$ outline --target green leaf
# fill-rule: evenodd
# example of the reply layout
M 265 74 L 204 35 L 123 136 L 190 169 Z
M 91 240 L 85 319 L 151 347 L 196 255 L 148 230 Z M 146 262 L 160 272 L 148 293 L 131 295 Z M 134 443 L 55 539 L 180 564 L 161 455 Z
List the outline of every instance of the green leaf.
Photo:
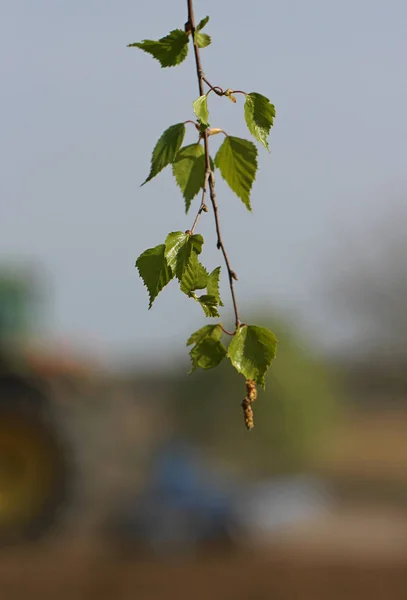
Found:
M 192 235 L 181 232 L 172 232 L 167 236 L 165 244 L 165 254 L 166 260 L 172 271 L 177 277 L 180 282 L 185 271 L 188 266 L 192 253 L 200 254 L 204 242 L 203 238 L 200 234 Z
M 205 175 L 205 152 L 203 146 L 199 143 L 195 143 L 184 147 L 180 149 L 172 165 L 173 174 L 182 192 L 186 205 L 186 212 L 188 212 L 192 200 L 203 186 Z
M 219 324 L 210 324 L 212 325 L 207 325 L 201 328 L 192 334 L 188 339 L 186 345 L 189 346 L 193 344 L 197 344 L 204 340 L 208 336 L 212 337 L 219 341 L 222 335 L 222 330 Z
M 180 288 L 185 294 L 189 295 L 196 290 L 204 289 L 207 287 L 208 279 L 208 273 L 204 266 L 199 262 L 197 253 L 193 252 L 186 268 L 182 276 L 180 284 Z
M 185 233 L 181 231 L 173 232 L 168 235 L 165 242 L 165 255 L 167 262 L 171 269 L 174 274 L 176 271 L 177 259 L 179 251 L 186 242 L 189 236 Z
M 197 367 L 207 370 L 211 369 L 219 365 L 226 355 L 226 349 L 222 343 L 208 337 L 202 342 L 191 350 L 190 354 L 192 365 L 189 373 L 194 372 Z
M 239 373 L 243 374 L 245 378 L 253 380 L 265 388 L 265 375 L 272 362 L 276 355 L 276 350 L 277 340 L 273 332 L 266 328 L 255 326 L 242 325 L 236 332 L 228 348 L 228 355 L 233 365 Z
M 210 17 L 208 16 L 207 16 L 201 20 L 198 24 L 195 29 L 196 33 L 198 30 L 198 32 L 202 30 L 207 24 L 209 21 Z
M 213 270 L 210 274 L 208 278 L 207 287 L 206 285 L 208 295 L 214 296 L 216 299 L 219 306 L 224 306 L 221 300 L 220 296 L 219 287 L 219 283 L 221 267 L 219 266 Z
M 209 16 L 207 16 L 199 22 L 195 29 L 195 33 L 194 40 L 198 46 L 199 48 L 203 48 L 207 46 L 211 43 L 211 38 L 209 35 L 200 33 L 201 30 L 205 27 L 209 20 Z
M 246 96 L 244 111 L 245 118 L 249 131 L 268 151 L 269 149 L 267 138 L 269 134 L 271 126 L 273 126 L 275 115 L 275 109 L 274 105 L 270 103 L 269 99 L 262 95 L 254 92 L 252 92 Z
M 171 280 L 174 275 L 165 257 L 165 243 L 152 248 L 148 249 L 139 256 L 136 262 L 136 266 L 143 281 L 149 293 L 149 310 L 152 306 L 153 302 L 160 292 Z
M 189 264 L 191 257 L 193 253 L 197 254 L 201 254 L 202 246 L 204 241 L 202 236 L 199 234 L 189 236 L 185 243 L 179 250 L 177 258 L 176 271 L 176 276 L 180 282 L 185 271 Z
M 196 298 L 201 305 L 207 317 L 220 317 L 217 307 L 219 303 L 216 297 L 213 295 L 206 294 L 208 295 L 202 295 Z
M 149 175 L 142 185 L 148 182 L 160 172 L 169 164 L 173 162 L 183 142 L 185 134 L 185 127 L 184 123 L 179 123 L 166 129 L 157 142 L 152 154 L 150 175 Z
M 209 325 L 200 329 L 190 336 L 187 342 L 187 346 L 194 344 L 196 345 L 191 349 L 190 354 L 192 365 L 190 371 L 191 374 L 197 367 L 204 369 L 210 369 L 216 367 L 225 357 L 227 352 L 226 349 L 220 341 L 222 334 L 221 326 L 218 324 L 216 325 Z
M 156 41 L 147 39 L 140 42 L 136 42 L 128 45 L 128 47 L 137 47 L 150 54 L 159 61 L 162 67 L 173 67 L 183 62 L 188 54 L 188 36 L 186 32 L 180 29 L 175 29 L 166 36 Z
M 201 122 L 199 124 L 199 130 L 202 135 L 209 127 L 209 124 L 205 124 Z
M 206 125 L 210 124 L 208 123 L 209 115 L 207 105 L 207 95 L 203 95 L 196 99 L 193 103 L 193 109 L 196 116 L 202 124 Z
M 197 254 L 201 254 L 202 248 L 204 241 L 203 236 L 200 234 L 194 234 L 189 237 L 189 241 L 191 245 L 192 250 Z
M 250 199 L 250 194 L 253 182 L 255 178 L 257 167 L 257 148 L 253 143 L 247 140 L 235 137 L 227 136 L 215 156 L 215 164 L 219 169 L 223 178 L 227 182 L 230 187 L 243 202 L 249 210 L 251 210 Z
M 211 38 L 209 35 L 195 32 L 195 41 L 199 49 L 200 48 L 204 48 L 210 45 L 211 43 Z

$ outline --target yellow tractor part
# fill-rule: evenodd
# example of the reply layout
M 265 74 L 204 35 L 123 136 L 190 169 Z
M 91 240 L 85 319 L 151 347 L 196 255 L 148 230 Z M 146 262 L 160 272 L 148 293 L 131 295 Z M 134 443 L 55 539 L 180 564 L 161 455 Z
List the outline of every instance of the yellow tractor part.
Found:
M 47 429 L 47 423 L 34 414 L 25 414 L 13 409 L 3 410 L 0 405 L 0 538 L 17 538 L 25 535 L 28 530 L 41 529 L 43 520 L 48 521 L 57 507 L 62 496 L 66 476 L 62 451 L 53 434 L 52 429 Z

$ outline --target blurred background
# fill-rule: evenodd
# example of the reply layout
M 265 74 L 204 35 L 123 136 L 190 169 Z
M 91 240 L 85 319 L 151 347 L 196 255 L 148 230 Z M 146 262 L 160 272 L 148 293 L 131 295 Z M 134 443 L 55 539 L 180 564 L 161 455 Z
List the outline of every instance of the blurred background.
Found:
M 246 433 L 240 405 L 245 393 L 244 380 L 226 363 L 216 370 L 189 375 L 187 336 L 205 323 L 198 308 L 170 284 L 148 312 L 147 293 L 133 265 L 139 253 L 162 242 L 168 232 L 190 228 L 198 200 L 187 215 L 169 169 L 141 190 L 156 139 L 170 125 L 191 118 L 197 85 L 192 55 L 177 69 L 161 70 L 156 60 L 125 44 L 146 38 L 157 39 L 186 22 L 186 2 L 139 4 L 131 0 L 58 3 L 48 0 L 17 0 L 0 4 L 1 139 L 0 224 L 0 587 L 2 600 L 37 599 L 195 598 L 303 600 L 404 599 L 407 593 L 407 235 L 407 146 L 405 65 L 407 5 L 400 0 L 329 3 L 321 1 L 247 4 L 195 0 L 196 17 L 212 16 L 207 29 L 214 43 L 202 51 L 205 72 L 211 84 L 263 93 L 276 105 L 277 117 L 271 135 L 271 156 L 261 150 L 250 215 L 218 176 L 218 195 L 225 242 L 239 279 L 237 293 L 244 322 L 269 326 L 279 338 L 278 354 L 254 408 L 255 430 Z M 242 106 L 211 97 L 212 125 L 246 138 Z M 210 217 L 199 221 L 204 238 L 203 261 L 210 270 L 221 263 Z M 223 284 L 223 325 L 233 323 L 227 284 Z

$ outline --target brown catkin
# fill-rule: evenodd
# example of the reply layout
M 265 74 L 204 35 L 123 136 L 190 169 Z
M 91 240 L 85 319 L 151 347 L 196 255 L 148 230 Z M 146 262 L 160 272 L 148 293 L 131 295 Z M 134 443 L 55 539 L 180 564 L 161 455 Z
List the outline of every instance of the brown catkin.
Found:
M 256 382 L 253 380 L 246 380 L 246 388 L 247 394 L 242 402 L 242 406 L 244 414 L 244 419 L 247 430 L 251 430 L 254 426 L 254 422 L 253 411 L 251 405 L 257 398 L 257 391 Z
M 242 404 L 244 415 L 244 419 L 247 430 L 251 430 L 254 426 L 253 412 L 250 401 L 248 397 L 245 397 L 243 401 L 242 400 Z
M 256 382 L 253 380 L 246 380 L 246 382 L 247 396 L 251 404 L 253 402 L 257 399 L 257 391 Z

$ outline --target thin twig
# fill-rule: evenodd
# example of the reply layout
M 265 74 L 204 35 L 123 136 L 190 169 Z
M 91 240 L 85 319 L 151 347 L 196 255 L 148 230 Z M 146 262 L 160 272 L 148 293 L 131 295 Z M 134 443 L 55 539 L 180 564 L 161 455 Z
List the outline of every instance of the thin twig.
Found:
M 207 206 L 205 201 L 206 199 L 207 185 L 210 173 L 210 171 L 206 171 L 205 176 L 202 194 L 201 204 L 190 231 L 191 231 L 191 235 L 193 235 L 198 222 L 202 212 L 207 212 Z
M 224 95 L 224 93 L 223 89 L 219 86 L 212 86 L 208 80 L 203 76 L 202 79 L 208 86 L 211 90 L 213 90 L 216 94 L 220 96 Z
M 209 187 L 210 197 L 214 213 L 215 223 L 217 235 L 217 246 L 222 252 L 228 273 L 230 288 L 235 316 L 235 326 L 237 330 L 240 325 L 240 321 L 235 294 L 234 286 L 234 282 L 237 278 L 236 273 L 232 270 L 222 237 L 220 227 L 215 189 L 215 182 L 214 175 L 211 169 L 208 139 L 208 131 L 204 130 L 203 135 L 205 154 L 205 180 L 207 176 Z M 200 56 L 198 45 L 193 42 L 197 76 L 200 96 L 204 95 L 204 82 L 219 95 L 223 95 L 223 91 L 219 92 L 220 88 L 216 88 L 210 85 L 206 79 L 203 71 Z M 193 6 L 193 0 L 187 0 L 188 14 L 188 28 L 191 32 L 193 41 L 195 31 L 195 20 Z M 199 211 L 196 220 L 200 217 Z
M 209 183 L 210 197 L 213 208 L 217 235 L 217 247 L 222 251 L 227 269 L 229 278 L 229 282 L 235 316 L 235 324 L 236 330 L 240 325 L 240 321 L 233 282 L 239 280 L 236 274 L 231 268 L 227 252 L 223 242 L 220 227 L 218 212 L 218 206 L 216 198 L 214 174 L 211 170 L 209 178 Z
M 192 37 L 194 50 L 196 66 L 200 96 L 204 95 L 204 91 L 203 82 L 205 77 L 202 69 L 199 51 L 198 47 L 194 40 L 195 30 L 195 21 L 193 5 L 193 0 L 187 0 L 188 14 L 188 22 L 187 20 L 188 29 L 191 33 Z

